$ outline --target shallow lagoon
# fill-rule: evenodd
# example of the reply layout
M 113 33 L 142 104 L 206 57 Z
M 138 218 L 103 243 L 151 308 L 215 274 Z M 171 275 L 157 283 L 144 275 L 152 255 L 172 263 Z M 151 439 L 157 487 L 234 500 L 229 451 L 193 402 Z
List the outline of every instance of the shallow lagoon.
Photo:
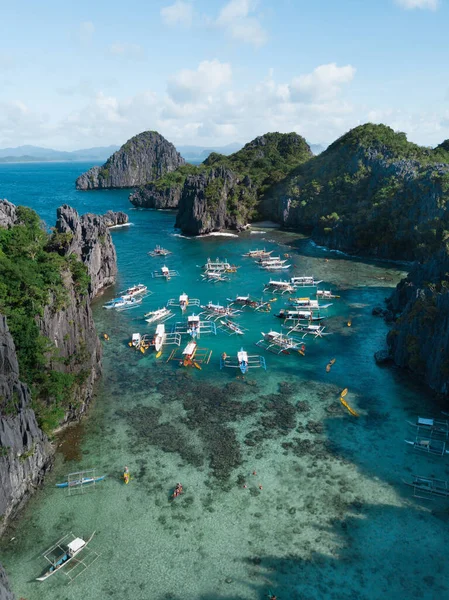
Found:
M 409 432 L 405 420 L 440 414 L 432 396 L 397 370 L 376 367 L 372 354 L 383 346 L 387 326 L 370 311 L 387 296 L 402 274 L 398 266 L 363 262 L 315 248 L 297 236 L 270 230 L 236 237 L 210 237 L 193 240 L 173 235 L 173 213 L 129 210 L 126 191 L 75 193 L 71 184 L 83 165 L 10 165 L 1 171 L 2 195 L 14 202 L 32 205 L 51 224 L 56 206 L 66 201 L 82 211 L 126 210 L 133 225 L 113 232 L 119 259 L 119 280 L 116 287 L 95 302 L 94 311 L 99 333 L 107 332 L 111 340 L 104 343 L 104 375 L 95 403 L 83 424 L 67 434 L 43 489 L 36 495 L 2 540 L 2 558 L 17 596 L 30 600 L 74 598 L 247 600 L 266 598 L 270 590 L 281 600 L 296 598 L 443 598 L 449 589 L 449 570 L 444 551 L 449 542 L 447 505 L 416 500 L 401 480 L 415 473 L 448 479 L 446 460 L 417 455 L 402 442 Z M 326 328 L 334 334 L 320 340 L 306 339 L 306 357 L 265 355 L 269 371 L 253 370 L 244 381 L 232 370 L 219 371 L 220 352 L 235 353 L 241 346 L 258 353 L 254 344 L 268 327 L 279 330 L 281 322 L 272 315 L 284 304 L 279 295 L 272 314 L 245 312 L 238 321 L 249 330 L 241 340 L 219 333 L 216 338 L 203 337 L 200 345 L 213 350 L 211 362 L 202 371 L 181 369 L 173 362 L 134 352 L 126 345 L 134 331 L 151 332 L 141 315 L 185 291 L 205 303 L 247 293 L 260 297 L 263 284 L 270 276 L 241 254 L 258 246 L 293 255 L 294 274 L 313 274 L 341 296 L 327 312 Z M 44 567 L 40 553 L 68 531 L 86 536 L 95 530 L 92 546 L 102 556 L 70 586 L 61 572 L 44 583 L 33 582 Z M 109 476 L 94 492 L 72 497 L 53 486 L 69 472 L 93 467 Z M 102 310 L 102 304 L 125 286 L 143 281 L 154 292 L 138 309 L 119 313 Z M 209 256 L 227 258 L 241 267 L 230 283 L 209 284 L 199 281 L 200 268 Z M 151 271 L 163 263 L 146 255 L 158 242 L 173 251 L 166 264 L 181 274 L 168 282 L 151 279 Z M 361 415 L 354 419 L 339 403 L 339 391 L 348 386 L 347 400 Z M 178 480 L 185 488 L 184 496 L 170 502 L 168 494 Z M 125 463 L 133 476 L 128 487 L 123 484 L 121 476 Z M 328 374 L 324 367 L 333 356 L 337 360 Z M 48 182 L 57 182 L 45 201 Z M 41 185 L 41 194 L 29 194 Z

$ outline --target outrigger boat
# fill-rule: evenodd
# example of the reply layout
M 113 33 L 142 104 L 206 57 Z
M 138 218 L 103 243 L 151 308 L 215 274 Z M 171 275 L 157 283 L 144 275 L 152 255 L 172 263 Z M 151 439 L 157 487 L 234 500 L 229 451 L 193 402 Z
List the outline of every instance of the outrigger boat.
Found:
M 305 350 L 305 346 L 303 342 L 278 332 L 270 331 L 267 333 L 262 332 L 263 338 L 256 343 L 256 345 L 277 354 L 290 354 L 290 351 L 294 351 L 304 355 Z
M 235 304 L 244 307 L 248 307 L 253 309 L 256 311 L 261 310 L 264 312 L 268 312 L 271 310 L 271 306 L 269 302 L 266 302 L 262 300 L 256 300 L 248 295 L 246 296 L 236 296 L 236 299 L 227 298 L 227 301 L 230 302 L 229 307 Z
M 199 338 L 201 334 L 206 334 L 211 333 L 216 335 L 216 327 L 215 323 L 207 320 L 205 321 L 200 320 L 200 315 L 192 315 L 188 317 L 186 322 L 179 322 L 175 324 L 172 330 L 172 333 L 184 334 L 188 334 L 193 338 Z
M 94 536 L 95 532 L 86 541 L 79 537 L 75 537 L 72 533 L 65 536 L 45 552 L 43 556 L 50 563 L 50 567 L 42 576 L 37 578 L 37 581 L 44 581 L 52 575 L 68 565 L 77 556 L 85 549 Z M 78 561 L 81 562 L 86 569 L 87 567 L 82 561 Z M 95 558 L 98 558 L 98 553 Z
M 102 476 L 94 477 L 83 477 L 77 480 L 67 481 L 62 483 L 54 484 L 59 488 L 64 488 L 91 484 L 96 483 L 102 481 L 106 478 L 106 474 Z
M 151 323 L 159 321 L 164 322 L 174 316 L 174 312 L 165 307 L 156 310 L 147 312 L 144 316 L 149 318 L 146 318 L 147 323 L 151 324 Z
M 154 348 L 157 354 L 162 351 L 164 345 L 175 345 L 180 346 L 181 340 L 180 334 L 176 333 L 166 333 L 164 323 L 159 323 L 156 328 L 151 344 Z
M 142 297 L 123 296 L 114 299 L 103 305 L 103 308 L 108 309 L 124 310 L 133 308 L 139 305 L 142 301 Z
M 134 286 L 132 286 L 121 292 L 118 293 L 122 297 L 128 297 L 126 296 L 132 297 L 140 295 L 148 295 L 152 293 L 148 290 L 147 286 L 146 286 L 142 284 L 138 284 Z
M 264 357 L 257 355 L 249 355 L 242 347 L 238 353 L 236 358 L 229 357 L 226 353 L 223 353 L 220 359 L 220 369 L 227 368 L 239 368 L 243 375 L 251 368 L 262 368 L 266 370 L 266 363 Z
M 300 287 L 315 287 L 321 283 L 322 283 L 322 280 L 316 281 L 313 276 L 298 276 L 290 278 L 290 281 L 292 285 Z
M 287 320 L 296 320 L 319 321 L 324 320 L 324 317 L 318 315 L 314 315 L 312 311 L 308 310 L 295 309 L 291 310 L 287 309 L 281 309 L 277 315 L 275 315 L 276 317 Z
M 449 453 L 446 441 L 440 440 L 430 439 L 424 438 L 418 435 L 414 441 L 410 440 L 403 440 L 408 444 L 412 446 L 415 450 L 429 454 L 437 456 L 443 456 Z
M 204 312 L 209 313 L 205 318 L 209 320 L 212 319 L 218 319 L 225 316 L 229 317 L 237 315 L 240 311 L 232 309 L 233 308 L 223 306 L 219 304 L 215 304 L 210 302 L 206 305 L 201 306 Z
M 228 319 L 224 320 L 220 320 L 220 324 L 219 329 L 224 332 L 229 334 L 230 335 L 236 334 L 237 335 L 244 335 L 244 334 L 246 330 L 245 330 L 238 325 L 232 321 Z
M 203 266 L 203 270 L 207 272 L 211 272 L 222 273 L 222 272 L 229 273 L 235 273 L 238 268 L 236 265 L 231 265 L 226 259 L 223 261 L 218 258 L 213 262 L 209 257 L 206 262 Z
M 162 266 L 160 270 L 152 272 L 152 277 L 155 278 L 165 278 L 168 282 L 171 278 L 179 275 L 179 271 L 169 269 L 165 264 L 164 266 Z
M 341 297 L 339 295 L 335 295 L 332 291 L 328 290 L 317 290 L 316 293 L 317 298 L 328 299 L 337 299 Z
M 264 291 L 268 291 L 268 290 L 283 294 L 288 293 L 292 293 L 295 291 L 295 287 L 291 283 L 287 281 L 277 281 L 271 280 L 264 286 Z
M 188 306 L 200 306 L 200 300 L 193 298 L 189 298 L 187 294 L 183 292 L 180 296 L 178 300 L 174 299 L 170 299 L 167 304 L 167 307 L 179 305 L 179 307 L 183 313 L 187 310 Z
M 333 304 L 331 303 L 320 305 L 318 300 L 313 300 L 307 297 L 300 297 L 296 298 L 292 297 L 288 299 L 290 300 L 292 306 L 303 308 L 314 311 L 318 311 L 321 309 L 325 309 L 330 307 Z
M 230 277 L 226 275 L 222 272 L 208 271 L 207 272 L 201 275 L 203 281 L 211 282 L 213 283 L 226 281 L 230 281 Z
M 321 338 L 326 335 L 331 335 L 333 332 L 324 332 L 325 327 L 320 325 L 306 324 L 302 324 L 298 322 L 292 327 L 288 329 L 288 334 L 297 333 L 302 334 L 303 340 L 307 335 L 311 335 L 317 338 Z
M 164 257 L 173 253 L 171 252 L 166 249 L 165 249 L 159 245 L 156 245 L 155 249 L 152 251 L 148 252 L 148 256 L 149 255 L 153 257 Z
M 129 342 L 129 346 L 141 351 L 143 353 L 152 346 L 152 341 L 150 337 L 146 334 L 142 335 L 139 333 L 133 333 L 131 341 Z
M 183 350 L 180 356 L 177 349 L 174 349 L 168 358 L 166 362 L 173 360 L 178 360 L 180 365 L 186 367 L 194 367 L 201 370 L 200 363 L 208 364 L 212 355 L 212 351 L 204 348 L 198 348 L 196 341 L 190 341 Z
M 255 250 L 251 250 L 248 252 L 242 255 L 243 257 L 256 258 L 268 258 L 272 254 L 273 250 L 268 252 L 265 249 L 261 250 L 257 249 Z
M 418 435 L 424 433 L 428 437 L 433 438 L 438 437 L 449 438 L 449 422 L 446 420 L 441 420 L 426 418 L 418 417 L 416 422 L 406 421 L 409 425 L 416 428 Z
M 414 475 L 413 476 L 411 481 L 402 480 L 405 484 L 413 488 L 414 492 L 413 495 L 418 498 L 425 499 L 431 499 L 434 497 L 449 498 L 449 486 L 447 481 Z
M 275 257 L 260 258 L 257 262 L 260 267 L 266 270 L 278 270 L 287 269 L 291 267 L 291 265 L 284 265 L 287 261 L 286 259 L 282 260 L 280 256 Z

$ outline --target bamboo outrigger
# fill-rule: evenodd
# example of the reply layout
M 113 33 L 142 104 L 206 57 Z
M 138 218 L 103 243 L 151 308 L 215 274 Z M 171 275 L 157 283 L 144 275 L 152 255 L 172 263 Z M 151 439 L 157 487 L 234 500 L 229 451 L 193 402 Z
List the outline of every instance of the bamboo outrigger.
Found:
M 166 362 L 173 360 L 177 360 L 180 366 L 189 367 L 194 367 L 201 370 L 201 364 L 209 364 L 212 353 L 212 351 L 208 349 L 198 347 L 196 341 L 191 340 L 181 352 L 177 349 L 173 349 Z
M 433 438 L 438 437 L 445 438 L 449 438 L 449 422 L 446 420 L 442 420 L 427 418 L 418 417 L 416 422 L 407 421 L 408 424 L 416 429 L 418 435 L 423 434 L 427 437 Z
M 239 368 L 243 375 L 251 368 L 262 368 L 266 371 L 266 363 L 264 357 L 259 355 L 249 355 L 242 347 L 235 357 L 228 356 L 226 353 L 222 353 L 220 360 L 220 369 L 227 368 Z
M 415 450 L 436 456 L 443 456 L 449 453 L 446 441 L 441 440 L 431 439 L 424 438 L 418 435 L 414 441 L 410 440 L 403 440 L 408 444 L 412 446 Z
M 413 476 L 411 481 L 402 480 L 405 484 L 413 488 L 413 497 L 424 499 L 443 498 L 449 498 L 449 486 L 447 481 L 446 481 L 433 478 L 414 475 Z
M 57 572 L 61 570 L 72 581 L 92 564 L 99 557 L 98 553 L 89 549 L 89 554 L 82 559 L 79 557 L 82 552 L 87 550 L 87 546 L 95 535 L 95 530 L 87 540 L 75 536 L 71 533 L 67 534 L 46 551 L 43 555 L 46 560 L 50 563 L 50 567 L 46 570 L 42 576 L 35 578 L 40 582 L 44 581 Z M 75 576 L 71 576 L 75 569 L 79 569 Z M 93 560 L 87 558 L 89 555 Z M 65 567 L 70 564 L 70 568 Z
M 196 307 L 200 306 L 200 300 L 196 298 L 190 298 L 184 291 L 179 297 L 179 299 L 177 300 L 173 298 L 167 302 L 167 307 L 175 306 L 179 306 L 179 307 L 183 313 L 190 307 L 196 306 Z
M 305 352 L 305 345 L 302 340 L 298 340 L 278 332 L 270 331 L 267 333 L 262 332 L 262 339 L 255 343 L 256 345 L 276 354 L 289 354 L 292 352 L 296 352 L 304 356 Z

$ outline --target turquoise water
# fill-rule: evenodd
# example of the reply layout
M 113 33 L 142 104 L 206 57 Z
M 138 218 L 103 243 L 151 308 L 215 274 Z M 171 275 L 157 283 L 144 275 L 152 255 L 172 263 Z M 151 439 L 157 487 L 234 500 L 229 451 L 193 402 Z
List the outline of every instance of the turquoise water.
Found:
M 401 480 L 414 473 L 448 479 L 447 462 L 412 453 L 402 440 L 411 434 L 405 421 L 418 415 L 439 417 L 439 408 L 430 394 L 397 370 L 376 367 L 372 354 L 384 344 L 386 325 L 370 313 L 373 305 L 381 303 L 403 274 L 398 266 L 355 260 L 315 248 L 295 235 L 265 229 L 232 237 L 181 238 L 173 232 L 174 213 L 130 210 L 126 191 L 77 193 L 72 185 L 76 176 L 90 165 L 58 164 L 0 165 L 0 195 L 13 202 L 31 205 L 51 226 L 57 206 L 66 202 L 83 211 L 127 210 L 132 226 L 112 231 L 119 258 L 119 278 L 116 286 L 94 302 L 94 316 L 100 333 L 108 333 L 110 340 L 104 343 L 104 376 L 88 418 L 61 439 L 54 470 L 2 541 L 2 557 L 17 596 L 31 600 L 73 598 L 249 600 L 266 598 L 271 591 L 281 600 L 300 598 L 443 598 L 449 591 L 449 570 L 444 552 L 449 542 L 447 503 L 417 501 Z M 272 314 L 245 312 L 238 320 L 249 331 L 240 339 L 222 334 L 202 338 L 199 345 L 212 350 L 211 362 L 200 370 L 179 368 L 176 362 L 166 362 L 168 348 L 160 359 L 133 351 L 127 346 L 133 332 L 153 332 L 141 317 L 145 311 L 161 307 L 184 291 L 206 303 L 248 293 L 260 298 L 263 286 L 270 276 L 241 254 L 258 246 L 293 255 L 291 274 L 312 274 L 341 296 L 327 311 L 326 330 L 333 334 L 321 340 L 306 339 L 306 355 L 276 356 L 258 349 L 254 344 L 269 327 L 280 331 L 280 322 L 273 315 L 284 303 L 278 294 Z M 62 572 L 43 583 L 33 581 L 43 570 L 42 552 L 67 531 L 83 536 L 96 530 L 91 547 L 101 556 L 69 586 Z M 93 492 L 74 497 L 53 486 L 68 473 L 93 467 L 109 476 Z M 242 345 L 253 354 L 264 352 L 268 371 L 254 370 L 243 381 L 233 369 L 219 371 L 220 353 L 235 354 Z M 102 309 L 102 304 L 127 285 L 143 282 L 154 292 L 136 309 L 119 313 Z M 200 265 L 217 255 L 241 266 L 229 283 L 210 284 L 200 281 Z M 172 251 L 165 264 L 181 274 L 167 282 L 150 278 L 163 261 L 146 255 L 158 243 Z M 339 404 L 339 391 L 348 386 L 347 401 L 361 416 L 354 418 Z M 185 493 L 173 502 L 168 497 L 177 480 L 183 482 Z M 120 479 L 125 465 L 131 470 L 131 483 L 126 487 Z M 331 357 L 337 360 L 329 373 L 324 370 Z

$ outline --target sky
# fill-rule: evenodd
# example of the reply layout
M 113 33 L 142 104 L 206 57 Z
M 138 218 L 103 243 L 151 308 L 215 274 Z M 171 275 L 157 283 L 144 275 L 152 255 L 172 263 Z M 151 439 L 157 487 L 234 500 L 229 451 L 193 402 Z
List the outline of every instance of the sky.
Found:
M 74 2 L 22 0 L 19 4 L 0 0 L 0 147 L 32 144 L 64 150 L 120 144 L 143 130 L 157 130 L 172 143 L 208 146 L 248 141 L 268 131 L 298 132 L 311 143 L 327 145 L 351 128 L 367 122 L 384 123 L 407 134 L 410 141 L 433 147 L 449 137 L 449 0 L 133 0 L 78 0 Z

